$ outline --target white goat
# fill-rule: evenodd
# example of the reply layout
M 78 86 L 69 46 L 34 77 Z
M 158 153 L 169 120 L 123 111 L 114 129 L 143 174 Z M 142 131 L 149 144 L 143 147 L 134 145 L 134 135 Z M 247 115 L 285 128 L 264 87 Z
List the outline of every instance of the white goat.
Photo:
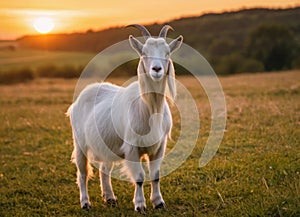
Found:
M 165 208 L 165 203 L 161 194 L 159 185 L 160 167 L 165 151 L 167 138 L 170 133 L 172 125 L 172 117 L 166 99 L 166 89 L 167 83 L 172 100 L 176 94 L 174 67 L 170 56 L 181 44 L 184 37 L 180 36 L 167 45 L 166 38 L 167 31 L 172 28 L 166 24 L 161 30 L 158 38 L 153 38 L 145 27 L 136 24 L 131 25 L 141 30 L 146 40 L 144 45 L 130 34 L 129 39 L 131 47 L 139 54 L 140 58 L 137 71 L 138 77 L 137 81 L 124 88 L 107 83 L 98 83 L 90 85 L 82 91 L 78 98 L 70 107 L 67 113 L 70 117 L 72 127 L 74 142 L 73 160 L 77 167 L 77 181 L 79 186 L 81 207 L 88 210 L 91 205 L 89 199 L 87 187 L 90 166 L 90 162 L 99 162 L 99 169 L 102 194 L 106 203 L 116 206 L 116 198 L 112 189 L 110 177 L 114 161 L 125 159 L 125 168 L 135 185 L 135 191 L 133 200 L 136 211 L 144 213 L 146 208 L 143 187 L 144 178 L 145 174 L 141 164 L 142 157 L 146 156 L 149 167 L 151 183 L 151 202 L 155 208 Z

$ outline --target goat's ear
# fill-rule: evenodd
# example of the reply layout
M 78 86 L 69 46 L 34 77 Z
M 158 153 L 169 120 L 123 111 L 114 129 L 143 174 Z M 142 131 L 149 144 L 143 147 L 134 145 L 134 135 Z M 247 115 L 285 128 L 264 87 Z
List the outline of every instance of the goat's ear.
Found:
M 170 54 L 171 53 L 177 50 L 181 45 L 183 41 L 183 36 L 180 35 L 179 37 L 170 42 L 169 46 L 170 50 Z
M 129 41 L 132 48 L 133 48 L 141 57 L 142 53 L 143 44 L 131 35 L 129 37 Z
M 173 102 L 175 100 L 176 94 L 176 90 L 175 75 L 175 71 L 174 66 L 172 61 L 170 60 L 168 68 L 167 77 L 167 81 L 170 94 L 170 96 Z

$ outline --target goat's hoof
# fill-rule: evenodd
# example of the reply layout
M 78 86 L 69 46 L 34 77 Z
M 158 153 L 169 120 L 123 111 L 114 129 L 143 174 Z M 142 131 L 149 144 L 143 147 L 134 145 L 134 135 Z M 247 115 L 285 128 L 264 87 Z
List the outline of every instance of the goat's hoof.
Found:
M 107 206 L 112 207 L 117 207 L 118 205 L 118 203 L 116 199 L 107 199 L 109 200 L 105 200 L 107 201 L 105 202 Z
M 84 210 L 88 211 L 91 207 L 92 206 L 88 203 L 85 203 L 81 208 Z
M 140 206 L 142 207 L 136 207 L 135 211 L 137 211 L 139 213 L 144 214 L 142 215 L 146 214 L 146 207 L 144 206 Z
M 155 209 L 166 209 L 166 206 L 164 202 L 163 202 L 159 203 L 159 204 L 155 206 Z

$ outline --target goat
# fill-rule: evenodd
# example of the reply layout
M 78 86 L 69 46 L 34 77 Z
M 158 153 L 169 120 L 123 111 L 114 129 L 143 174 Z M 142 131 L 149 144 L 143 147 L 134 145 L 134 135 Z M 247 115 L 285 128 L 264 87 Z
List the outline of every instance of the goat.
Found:
M 79 187 L 81 208 L 88 210 L 91 206 L 89 199 L 87 186 L 91 162 L 99 162 L 99 172 L 102 195 L 106 204 L 117 205 L 115 196 L 111 184 L 110 176 L 115 161 L 123 159 L 126 171 L 135 185 L 135 189 L 133 201 L 135 211 L 145 213 L 146 206 L 143 189 L 143 183 L 145 179 L 145 173 L 141 164 L 142 157 L 147 156 L 151 186 L 151 194 L 150 198 L 154 208 L 166 208 L 165 203 L 161 195 L 159 182 L 160 174 L 160 166 L 165 153 L 167 139 L 170 134 L 172 126 L 172 118 L 166 98 L 167 86 L 169 90 L 171 100 L 175 98 L 176 92 L 174 67 L 170 55 L 181 46 L 184 37 L 180 36 L 167 44 L 166 39 L 167 31 L 173 28 L 166 24 L 161 30 L 157 38 L 152 37 L 147 29 L 143 26 L 135 24 L 130 26 L 138 28 L 142 33 L 146 40 L 144 44 L 131 35 L 129 37 L 129 42 L 131 46 L 138 54 L 140 58 L 137 70 L 138 80 L 125 87 L 116 86 L 106 82 L 91 84 L 82 91 L 76 100 L 69 108 L 67 114 L 70 118 L 74 142 L 74 149 L 72 155 L 73 160 L 77 167 L 77 182 Z

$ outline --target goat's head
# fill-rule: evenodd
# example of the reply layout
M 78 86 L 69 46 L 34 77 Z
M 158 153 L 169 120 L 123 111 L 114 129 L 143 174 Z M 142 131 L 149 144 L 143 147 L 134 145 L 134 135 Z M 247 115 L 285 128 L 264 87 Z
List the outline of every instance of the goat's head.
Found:
M 134 24 L 133 26 L 141 30 L 146 40 L 144 45 L 130 34 L 129 39 L 132 48 L 140 55 L 140 62 L 142 69 L 140 70 L 145 73 L 154 81 L 160 81 L 166 75 L 170 73 L 169 71 L 173 69 L 173 65 L 171 61 L 170 56 L 175 50 L 179 48 L 184 38 L 180 36 L 168 44 L 166 41 L 166 36 L 169 29 L 173 29 L 169 25 L 165 25 L 161 30 L 159 36 L 156 38 L 152 37 L 148 31 L 145 27 L 140 25 Z
M 176 94 L 175 75 L 174 66 L 172 61 L 170 58 L 171 54 L 181 46 L 183 39 L 182 35 L 172 41 L 168 44 L 166 40 L 166 36 L 169 29 L 173 29 L 169 25 L 165 25 L 161 30 L 157 38 L 151 37 L 150 33 L 145 27 L 140 25 L 135 24 L 130 26 L 132 26 L 137 28 L 142 31 L 142 33 L 146 40 L 144 45 L 138 40 L 131 35 L 129 37 L 129 41 L 132 48 L 139 54 L 140 58 L 138 69 L 138 75 L 141 80 L 142 85 L 151 81 L 155 83 L 162 88 L 160 91 L 164 91 L 165 85 L 160 85 L 161 83 L 165 84 L 166 79 L 167 80 L 170 93 L 172 99 L 174 100 Z M 159 90 L 153 90 L 156 92 Z

